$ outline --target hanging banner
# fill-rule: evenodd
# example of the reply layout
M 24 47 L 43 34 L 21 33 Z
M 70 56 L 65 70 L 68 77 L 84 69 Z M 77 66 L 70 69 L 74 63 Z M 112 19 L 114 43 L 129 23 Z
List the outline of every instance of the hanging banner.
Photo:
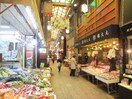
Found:
M 65 29 L 65 28 L 69 29 L 69 25 L 70 23 L 68 18 L 64 18 L 56 17 L 57 18 L 52 17 L 51 19 L 52 27 L 58 29 Z
M 44 16 L 51 16 L 52 17 L 53 16 L 52 12 L 52 8 L 53 4 L 50 2 L 44 2 Z

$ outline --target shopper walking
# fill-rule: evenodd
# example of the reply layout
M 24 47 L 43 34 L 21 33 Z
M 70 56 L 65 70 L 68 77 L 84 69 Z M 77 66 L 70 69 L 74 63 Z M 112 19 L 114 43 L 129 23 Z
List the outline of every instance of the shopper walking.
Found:
M 75 76 L 75 72 L 77 64 L 76 59 L 75 61 L 75 56 L 73 56 L 70 61 L 70 67 L 71 71 L 70 72 L 70 76 Z
M 62 61 L 63 60 L 59 59 L 57 61 L 58 65 L 57 63 L 58 71 L 59 73 L 61 71 Z
M 53 65 L 55 60 L 55 55 L 52 55 L 52 59 Z

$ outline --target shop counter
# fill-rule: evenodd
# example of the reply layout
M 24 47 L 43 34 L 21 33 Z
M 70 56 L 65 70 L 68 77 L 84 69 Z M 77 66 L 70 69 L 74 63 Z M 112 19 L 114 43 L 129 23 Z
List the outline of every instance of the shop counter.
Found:
M 104 78 L 98 77 L 100 76 L 95 76 L 95 77 L 97 80 L 97 85 L 99 85 L 99 81 L 104 82 L 102 83 L 106 84 L 108 93 L 111 93 L 113 91 L 116 91 L 111 87 L 113 86 L 109 86 L 113 84 L 116 88 L 116 84 L 119 83 L 119 79 L 115 78 L 117 79 L 109 79 L 109 80 Z M 112 91 L 111 91 L 111 90 L 112 90 Z
M 90 76 L 92 77 L 92 81 L 94 84 L 95 80 L 95 74 L 92 72 L 91 72 L 88 70 L 84 68 L 82 68 L 81 71 L 85 72 L 87 74 L 88 80 L 90 80 Z
M 119 85 L 119 98 L 122 99 L 132 99 L 132 87 L 128 85 L 125 85 L 121 83 L 117 85 Z

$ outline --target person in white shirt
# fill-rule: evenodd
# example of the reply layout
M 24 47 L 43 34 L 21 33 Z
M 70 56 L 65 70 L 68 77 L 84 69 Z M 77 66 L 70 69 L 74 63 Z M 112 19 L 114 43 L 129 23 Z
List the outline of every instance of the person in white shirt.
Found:
M 75 59 L 75 56 L 73 56 L 70 61 L 70 67 L 71 71 L 70 72 L 70 76 L 75 76 L 75 72 L 77 63 Z
M 115 49 L 113 48 L 109 50 L 108 54 L 107 58 L 108 57 L 110 63 L 110 67 L 109 72 L 116 70 L 116 62 L 115 57 L 116 57 L 115 53 Z

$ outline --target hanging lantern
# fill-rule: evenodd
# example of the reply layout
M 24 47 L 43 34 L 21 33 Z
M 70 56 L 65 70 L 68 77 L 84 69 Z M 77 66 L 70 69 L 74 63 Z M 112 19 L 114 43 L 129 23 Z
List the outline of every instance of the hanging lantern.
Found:
M 82 4 L 81 9 L 82 12 L 84 13 L 88 12 L 88 5 L 86 4 Z

